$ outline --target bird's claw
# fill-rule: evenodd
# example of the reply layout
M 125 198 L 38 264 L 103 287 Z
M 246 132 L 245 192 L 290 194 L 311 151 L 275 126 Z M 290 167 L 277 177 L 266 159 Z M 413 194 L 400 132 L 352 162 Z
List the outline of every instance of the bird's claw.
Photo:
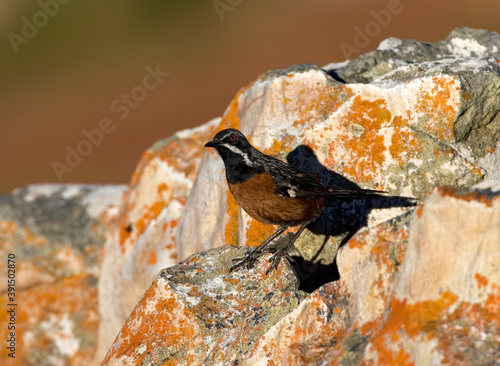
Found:
M 278 267 L 281 260 L 287 253 L 286 251 L 280 251 L 276 253 L 275 253 L 269 260 L 271 264 L 267 271 L 266 270 L 266 274 L 268 274 Z
M 232 272 L 240 268 L 245 268 L 248 270 L 252 268 L 255 264 L 255 263 L 259 256 L 255 254 L 262 254 L 260 253 L 254 252 L 243 258 L 236 258 L 232 260 L 235 264 L 231 267 L 229 271 Z M 278 267 L 280 262 L 283 257 L 287 256 L 287 250 L 277 251 L 274 248 L 266 252 L 274 253 L 269 260 L 271 264 L 270 268 L 265 272 L 268 274 Z
M 237 258 L 233 259 L 233 263 L 238 262 L 239 262 L 231 267 L 229 271 L 232 272 L 240 268 L 245 267 L 247 268 L 245 269 L 251 269 L 254 265 L 256 261 L 256 257 L 255 259 L 252 255 L 250 255 L 246 257 L 242 259 L 243 258 Z

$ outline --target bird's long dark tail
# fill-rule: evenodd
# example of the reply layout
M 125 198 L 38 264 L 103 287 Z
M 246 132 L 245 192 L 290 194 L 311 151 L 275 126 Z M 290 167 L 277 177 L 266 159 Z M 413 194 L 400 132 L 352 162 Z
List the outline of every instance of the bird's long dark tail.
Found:
M 390 196 L 384 191 L 365 189 L 342 189 L 328 188 L 330 195 L 326 198 L 329 200 L 333 200 L 342 199 L 346 200 L 353 199 L 389 199 L 393 201 L 396 200 L 399 202 L 398 206 L 405 207 L 409 207 L 414 206 L 418 203 L 416 199 L 412 197 L 396 196 Z
M 342 189 L 328 188 L 329 193 L 333 196 L 329 198 L 337 198 L 342 199 L 351 198 L 355 199 L 356 198 L 369 198 L 384 197 L 388 197 L 387 192 L 383 191 L 376 190 L 362 189 Z

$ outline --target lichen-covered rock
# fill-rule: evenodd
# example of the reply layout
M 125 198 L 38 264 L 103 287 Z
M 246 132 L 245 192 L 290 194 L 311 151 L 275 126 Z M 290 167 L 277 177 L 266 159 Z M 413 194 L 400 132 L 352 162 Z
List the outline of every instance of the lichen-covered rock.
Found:
M 444 41 L 437 44 L 425 44 L 414 41 L 393 42 L 391 47 L 384 43 L 381 49 L 342 64 L 332 64 L 323 69 L 310 65 L 297 65 L 284 70 L 268 72 L 240 91 L 227 109 L 218 128 L 236 127 L 249 137 L 252 144 L 264 152 L 287 160 L 292 164 L 314 175 L 326 185 L 351 188 L 356 186 L 386 190 L 391 195 L 412 196 L 422 200 L 430 189 L 437 186 L 469 187 L 500 171 L 500 69 L 498 60 L 500 45 L 499 36 L 482 30 L 457 29 Z M 177 241 L 184 244 L 179 258 L 223 244 L 257 245 L 275 229 L 248 217 L 235 203 L 226 186 L 222 162 L 215 152 L 209 150 L 203 158 L 196 182 L 191 191 L 177 231 Z M 316 232 L 332 236 L 316 259 L 331 263 L 340 243 L 367 224 L 372 226 L 402 213 L 390 204 L 370 207 L 344 203 L 325 210 L 326 219 Z M 310 239 L 297 241 L 296 249 L 301 255 L 312 257 L 307 252 L 318 252 L 324 241 L 320 239 L 313 246 Z
M 284 365 L 351 365 L 366 364 L 389 365 L 491 365 L 500 363 L 500 244 L 500 176 L 487 188 L 466 189 L 436 188 L 416 211 L 355 235 L 338 253 L 339 281 L 327 284 L 311 294 L 302 303 L 261 337 L 243 365 L 269 364 Z
M 15 331 L 16 347 L 15 358 L 7 357 L 5 346 L 2 351 L 3 365 L 37 365 L 60 364 L 85 365 L 93 363 L 97 346 L 97 333 L 100 319 L 97 303 L 97 281 L 100 275 L 101 259 L 103 255 L 104 233 L 109 230 L 117 212 L 116 208 L 126 187 L 122 186 L 58 185 L 34 185 L 14 191 L 11 195 L 0 196 L 0 255 L 3 259 L 0 268 L 2 278 L 7 279 L 7 257 L 15 263 L 9 278 L 16 280 L 13 285 L 15 297 L 12 302 L 7 295 L 7 281 L 0 282 L 0 290 L 4 295 L 0 297 L 1 316 L 0 338 L 7 340 L 11 330 Z M 7 303 L 15 303 L 14 321 L 15 329 L 4 326 L 11 320 L 7 311 Z
M 326 284 L 315 291 L 301 303 L 299 307 L 282 319 L 261 338 L 244 365 L 276 363 L 282 365 L 358 364 L 362 359 L 364 350 L 369 339 L 361 325 L 370 324 L 384 315 L 387 309 L 387 300 L 390 295 L 394 277 L 403 260 L 408 241 L 410 214 L 406 214 L 370 229 L 356 234 L 345 246 L 340 249 L 337 258 L 340 280 Z
M 131 181 L 120 207 L 117 230 L 109 233 L 106 241 L 103 268 L 99 283 L 99 304 L 101 319 L 98 355 L 102 358 L 141 296 L 161 269 L 174 265 L 178 262 L 178 247 L 175 235 L 179 220 L 197 172 L 203 151 L 203 144 L 214 134 L 218 118 L 195 129 L 176 133 L 171 138 L 160 140 L 144 153 Z
M 432 191 L 422 208 L 417 211 L 411 224 L 409 243 L 398 278 L 394 282 L 394 288 L 384 326 L 381 332 L 368 343 L 367 358 L 372 359 L 380 358 L 379 346 L 389 347 L 394 354 L 405 353 L 409 359 L 419 363 L 466 365 L 489 365 L 500 362 L 500 178 L 491 189 L 461 189 L 439 188 Z M 392 336 L 393 342 L 386 342 Z
M 146 364 L 165 365 L 183 364 L 188 365 L 221 364 L 237 364 L 243 360 L 253 347 L 257 339 L 286 314 L 296 308 L 306 294 L 298 290 L 298 281 L 286 263 L 280 265 L 273 276 L 265 275 L 270 263 L 266 260 L 262 260 L 250 271 L 232 273 L 228 271 L 234 258 L 245 254 L 245 249 L 225 246 L 194 255 L 177 265 L 164 270 L 159 275 L 131 314 L 104 360 L 102 365 L 142 365 Z
M 232 259 L 243 251 L 226 246 L 195 255 L 183 263 L 162 272 L 134 311 L 109 352 L 104 365 L 172 364 L 263 365 L 353 365 L 364 364 L 431 365 L 494 365 L 500 360 L 500 197 L 500 176 L 472 189 L 437 188 L 432 191 L 423 203 L 414 211 L 358 233 L 339 251 L 337 260 L 340 280 L 326 284 L 303 299 L 303 293 L 297 290 L 297 284 L 285 261 L 273 275 L 264 274 L 269 265 L 266 257 L 259 260 L 255 270 L 227 273 Z M 296 300 L 285 309 L 279 305 L 282 296 Z M 273 305 L 281 313 L 270 317 Z M 273 320 L 264 322 L 266 316 Z

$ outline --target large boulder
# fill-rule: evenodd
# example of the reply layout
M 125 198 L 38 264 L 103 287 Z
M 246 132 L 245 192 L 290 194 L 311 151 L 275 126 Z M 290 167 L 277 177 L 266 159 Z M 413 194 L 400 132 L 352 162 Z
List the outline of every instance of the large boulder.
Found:
M 94 185 L 57 185 L 39 184 L 16 190 L 10 195 L 0 196 L 0 252 L 2 259 L 0 270 L 3 278 L 12 280 L 7 288 L 7 280 L 0 284 L 2 315 L 2 324 L 13 323 L 9 326 L 0 327 L 0 336 L 7 341 L 14 332 L 15 358 L 4 355 L 13 351 L 2 349 L 3 365 L 38 365 L 67 364 L 82 365 L 94 363 L 100 323 L 98 300 L 98 281 L 101 275 L 104 242 L 108 232 L 114 231 L 117 210 L 126 189 L 125 185 L 98 186 Z M 8 314 L 7 309 L 15 311 Z
M 228 127 L 239 128 L 259 150 L 281 158 L 317 177 L 324 185 L 347 188 L 358 187 L 386 190 L 391 196 L 414 197 L 424 204 L 411 212 L 403 200 L 386 199 L 376 203 L 342 202 L 327 208 L 321 220 L 300 238 L 292 252 L 295 257 L 291 266 L 300 283 L 296 298 L 302 300 L 302 289 L 311 292 L 295 309 L 255 338 L 250 338 L 243 348 L 239 342 L 223 341 L 223 359 L 218 341 L 201 345 L 199 338 L 214 340 L 212 331 L 191 304 L 212 296 L 202 291 L 190 292 L 198 301 L 181 295 L 187 290 L 170 284 L 202 251 L 205 261 L 214 263 L 218 276 L 197 283 L 196 288 L 211 287 L 214 281 L 235 281 L 224 287 L 224 293 L 239 293 L 238 276 L 254 276 L 255 280 L 281 279 L 285 266 L 262 278 L 267 257 L 258 262 L 257 272 L 228 273 L 229 264 L 217 264 L 220 252 L 210 250 L 227 244 L 256 246 L 276 228 L 256 222 L 237 206 L 227 188 L 222 161 L 214 151 L 205 151 L 174 234 L 178 260 L 185 260 L 168 279 L 158 277 L 133 311 L 105 359 L 104 364 L 254 364 L 357 364 L 361 362 L 435 364 L 490 364 L 499 358 L 499 300 L 498 258 L 499 252 L 498 179 L 491 178 L 500 172 L 500 36 L 486 31 L 458 28 L 445 40 L 435 44 L 388 39 L 376 50 L 356 59 L 320 68 L 313 65 L 296 65 L 287 69 L 268 72 L 238 92 L 212 133 Z M 246 315 L 221 326 L 221 333 L 240 339 L 252 328 L 246 321 L 249 308 L 240 309 Z M 167 322 L 168 328 L 143 334 L 144 322 L 154 329 L 157 323 Z M 227 314 L 223 302 L 210 308 L 214 314 Z M 162 310 L 158 317 L 148 311 L 152 306 Z M 180 317 L 163 319 L 169 309 Z M 245 291 L 237 301 L 244 301 L 250 295 Z M 238 254 L 228 251 L 227 263 Z M 170 338 L 169 328 L 181 337 Z M 190 324 L 188 333 L 181 327 Z M 256 296 L 263 290 L 257 285 Z

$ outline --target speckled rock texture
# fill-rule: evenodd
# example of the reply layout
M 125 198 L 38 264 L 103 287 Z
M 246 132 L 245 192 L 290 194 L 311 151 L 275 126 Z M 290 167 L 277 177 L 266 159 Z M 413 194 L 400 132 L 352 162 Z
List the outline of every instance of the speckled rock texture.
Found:
M 7 279 L 7 257 L 15 255 L 15 308 L 16 358 L 7 357 L 6 347 L 2 347 L 1 355 L 2 365 L 86 365 L 94 363 L 98 340 L 100 317 L 97 302 L 98 296 L 97 283 L 100 276 L 105 234 L 113 225 L 126 186 L 54 185 L 35 185 L 20 189 L 7 196 L 0 196 L 0 255 L 2 259 L 0 270 L 2 279 Z M 7 280 L 1 280 L 0 285 L 0 325 L 0 338 L 7 341 L 10 331 L 6 325 L 9 320 L 6 310 L 11 308 L 7 290 Z
M 269 267 L 268 256 L 259 260 L 255 268 L 249 271 L 228 272 L 232 259 L 243 255 L 243 249 L 225 246 L 194 255 L 178 265 L 162 271 L 133 311 L 104 360 L 103 365 L 355 365 L 363 364 L 392 365 L 495 365 L 500 361 L 500 214 L 500 176 L 473 188 L 434 188 L 417 209 L 355 234 L 338 252 L 337 260 L 340 279 L 323 285 L 308 295 L 298 289 L 300 279 L 286 260 L 270 276 L 265 273 Z
M 266 333 L 242 364 L 247 365 L 355 365 L 364 364 L 387 365 L 492 365 L 500 363 L 500 214 L 500 179 L 496 179 L 494 190 L 438 188 L 431 191 L 424 203 L 412 214 L 404 215 L 355 235 L 338 253 L 339 281 L 328 283 L 312 293 L 301 304 Z
M 0 198 L 0 251 L 18 250 L 25 308 L 20 324 L 24 332 L 18 347 L 25 365 L 64 364 L 153 365 L 500 365 L 500 79 L 500 35 L 486 31 L 459 27 L 438 44 L 388 38 L 377 49 L 356 59 L 320 67 L 308 64 L 267 72 L 239 91 L 222 117 L 158 142 L 145 152 L 128 187 L 53 186 L 48 194 L 30 193 L 31 187 Z M 360 187 L 387 191 L 390 197 L 371 201 L 339 201 L 327 208 L 321 218 L 300 236 L 291 252 L 292 258 L 267 275 L 269 254 L 265 254 L 252 270 L 227 271 L 234 259 L 244 256 L 246 246 L 258 245 L 276 229 L 253 220 L 237 206 L 228 189 L 220 156 L 202 146 L 219 130 L 231 127 L 240 129 L 255 147 L 312 174 L 326 186 L 345 188 Z M 419 204 L 416 208 L 393 196 L 415 197 Z M 102 205 L 91 210 L 85 198 Z M 65 214 L 50 216 L 59 209 Z
M 261 261 L 251 270 L 232 274 L 228 271 L 235 257 L 242 257 L 246 250 L 227 245 L 194 255 L 178 265 L 162 270 L 125 324 L 103 363 L 110 365 L 147 364 L 184 364 L 189 365 L 202 364 L 237 363 L 246 357 L 258 339 L 284 316 L 296 308 L 307 294 L 298 290 L 298 279 L 287 265 L 282 263 L 274 276 L 267 276 L 266 272 L 269 267 L 269 261 Z

